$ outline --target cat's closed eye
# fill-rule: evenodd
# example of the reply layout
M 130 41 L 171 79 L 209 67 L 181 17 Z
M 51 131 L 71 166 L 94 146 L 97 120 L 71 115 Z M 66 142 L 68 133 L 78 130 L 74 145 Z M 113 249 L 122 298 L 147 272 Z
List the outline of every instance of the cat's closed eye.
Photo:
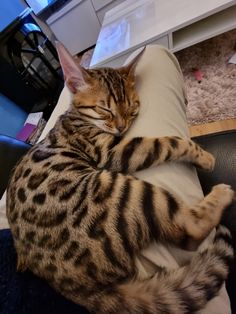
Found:
M 113 112 L 111 110 L 98 105 L 97 108 L 96 107 L 98 113 L 105 116 L 106 118 L 106 116 L 112 118 L 116 117 L 115 116 Z

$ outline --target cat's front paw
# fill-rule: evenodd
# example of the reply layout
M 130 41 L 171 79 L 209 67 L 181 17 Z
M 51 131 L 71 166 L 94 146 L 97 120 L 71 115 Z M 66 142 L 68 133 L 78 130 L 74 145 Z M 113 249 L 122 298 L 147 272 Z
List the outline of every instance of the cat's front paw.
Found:
M 213 170 L 215 166 L 215 157 L 210 153 L 206 151 L 202 150 L 198 157 L 195 164 L 196 164 L 196 166 L 204 170 L 209 171 L 213 171 Z

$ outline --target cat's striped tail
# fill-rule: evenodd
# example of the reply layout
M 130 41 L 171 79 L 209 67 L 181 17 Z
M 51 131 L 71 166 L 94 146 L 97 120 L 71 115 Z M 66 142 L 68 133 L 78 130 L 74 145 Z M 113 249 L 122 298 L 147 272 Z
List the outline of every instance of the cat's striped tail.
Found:
M 229 265 L 233 258 L 234 253 L 231 243 L 232 239 L 230 233 L 226 227 L 219 226 L 217 230 L 214 242 L 203 251 L 196 254 L 188 265 L 179 269 L 157 275 L 151 279 L 143 281 L 130 281 L 117 287 L 114 291 L 107 292 L 103 297 L 99 299 L 99 307 L 91 308 L 93 311 L 106 314 L 114 313 L 153 314 L 166 313 L 175 314 L 194 313 L 204 307 L 208 301 L 217 295 L 223 283 L 227 277 L 229 269 Z M 94 300 L 96 305 L 98 300 Z

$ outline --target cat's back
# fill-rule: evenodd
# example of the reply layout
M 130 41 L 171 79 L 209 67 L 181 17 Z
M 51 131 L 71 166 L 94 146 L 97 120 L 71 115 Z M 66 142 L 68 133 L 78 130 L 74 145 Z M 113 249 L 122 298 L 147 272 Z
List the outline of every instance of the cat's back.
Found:
M 31 149 L 27 153 L 16 166 L 10 179 L 7 191 L 7 215 L 11 229 L 14 231 L 15 225 L 29 229 L 33 226 L 49 227 L 59 225 L 66 217 L 75 202 L 75 194 L 81 182 L 82 178 L 86 178 L 93 170 L 88 161 L 81 157 L 81 153 L 65 145 L 51 147 L 44 142 L 37 144 Z

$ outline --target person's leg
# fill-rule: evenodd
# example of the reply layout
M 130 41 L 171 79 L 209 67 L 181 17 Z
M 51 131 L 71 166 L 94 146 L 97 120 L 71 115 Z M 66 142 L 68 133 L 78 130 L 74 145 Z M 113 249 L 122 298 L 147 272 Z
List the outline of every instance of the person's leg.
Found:
M 186 118 L 186 109 L 182 75 L 179 65 L 173 54 L 172 54 L 165 49 L 159 46 L 147 46 L 145 52 L 140 60 L 136 70 L 138 92 L 141 100 L 140 112 L 138 117 L 126 136 L 146 136 L 151 137 L 175 135 L 173 136 L 189 137 L 189 133 Z M 196 204 L 202 199 L 203 195 L 196 173 L 195 168 L 188 164 L 180 163 L 167 163 L 159 166 L 153 172 L 153 168 L 138 172 L 137 176 L 151 183 L 160 185 L 181 196 L 182 199 L 190 205 Z
M 184 87 L 181 70 L 175 56 L 164 48 L 159 46 L 147 46 L 145 51 L 136 69 L 136 82 L 141 103 L 140 113 L 136 121 L 127 134 L 128 137 L 143 136 L 153 137 L 175 135 L 173 136 L 189 137 L 189 133 L 186 118 L 186 103 Z M 136 173 L 137 177 L 151 183 L 162 187 L 178 195 L 190 206 L 197 204 L 203 197 L 202 190 L 194 167 L 186 163 L 167 163 L 154 168 L 144 170 Z M 142 256 L 137 261 L 141 276 L 145 277 L 151 274 L 160 267 L 175 268 L 185 264 L 195 253 L 182 250 L 173 246 L 164 246 L 160 244 L 154 243 L 142 252 Z M 200 313 L 230 313 L 230 303 L 225 288 L 222 288 L 220 296 L 209 302 L 207 308 Z M 214 235 L 214 230 L 211 235 L 201 244 L 201 247 L 208 244 Z M 132 59 L 137 51 L 128 58 L 127 63 Z

